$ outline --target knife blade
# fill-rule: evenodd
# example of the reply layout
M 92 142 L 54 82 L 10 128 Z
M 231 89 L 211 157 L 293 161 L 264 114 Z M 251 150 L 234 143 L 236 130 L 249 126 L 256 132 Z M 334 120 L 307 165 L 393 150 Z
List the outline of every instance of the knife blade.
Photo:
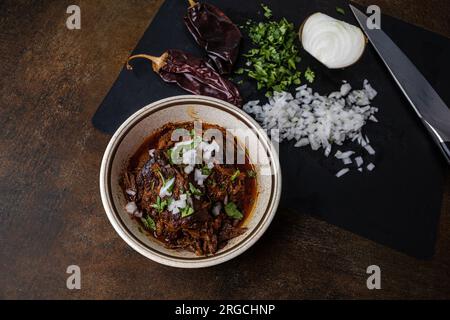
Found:
M 448 107 L 427 80 L 410 60 L 382 29 L 369 29 L 367 25 L 368 16 L 349 3 L 351 9 L 362 29 L 391 74 L 405 96 L 423 123 L 444 156 L 448 164 L 450 164 L 450 111 Z

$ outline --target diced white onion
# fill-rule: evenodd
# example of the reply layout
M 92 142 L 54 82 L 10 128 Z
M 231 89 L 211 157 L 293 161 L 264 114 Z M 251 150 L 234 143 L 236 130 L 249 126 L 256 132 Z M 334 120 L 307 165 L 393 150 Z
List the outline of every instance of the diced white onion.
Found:
M 214 140 L 210 143 L 201 140 L 201 137 L 197 136 L 193 139 L 176 143 L 173 149 L 172 155 L 174 153 L 177 157 L 181 156 L 182 163 L 191 166 L 202 163 L 202 161 L 208 163 L 213 161 L 213 153 L 216 153 L 220 151 L 220 147 L 218 143 Z M 189 171 L 185 173 L 191 173 L 190 168 L 184 169 Z M 200 155 L 204 156 L 200 159 Z
M 332 150 L 333 145 L 342 146 L 348 140 L 355 141 L 363 147 L 368 145 L 367 138 L 361 133 L 368 119 L 379 109 L 370 105 L 371 101 L 377 94 L 366 79 L 362 90 L 352 90 L 351 86 L 346 81 L 341 85 L 339 94 L 322 95 L 315 93 L 306 84 L 296 88 L 295 99 L 290 92 L 275 92 L 273 96 L 269 98 L 267 103 L 261 105 L 259 101 L 251 101 L 244 105 L 243 110 L 252 115 L 269 134 L 276 128 L 279 136 L 271 136 L 275 141 L 280 142 L 293 140 L 295 147 L 303 147 L 309 145 L 313 150 L 324 149 L 324 155 L 328 156 Z M 342 152 L 338 150 L 334 156 L 339 159 L 349 158 L 356 152 L 352 151 Z M 368 152 L 376 153 L 374 149 L 368 146 Z
M 336 177 L 338 178 L 343 176 L 344 175 L 349 172 L 349 169 L 347 168 L 345 168 L 341 170 L 337 173 L 336 172 Z
M 187 174 L 189 174 L 194 170 L 194 166 L 190 165 L 189 165 L 184 168 L 184 172 Z
M 374 155 L 375 154 L 375 150 L 368 144 L 363 147 L 367 150 L 366 151 L 371 155 Z
M 362 166 L 360 165 L 362 165 L 364 161 L 363 161 L 362 157 L 358 156 L 360 157 L 356 157 L 355 160 L 358 168 Z
M 351 90 L 352 88 L 350 84 L 346 83 L 345 83 L 341 86 L 340 91 L 340 92 L 342 96 L 346 96 Z
M 176 214 L 180 212 L 180 209 L 182 209 L 186 208 L 187 204 L 187 195 L 185 194 L 181 194 L 179 199 L 177 200 L 172 200 L 168 206 L 168 211 L 172 213 L 172 214 Z
M 135 202 L 128 202 L 126 206 L 125 205 L 125 210 L 131 215 L 132 215 L 138 210 L 137 206 Z
M 175 177 L 174 177 L 169 180 L 165 182 L 165 183 L 161 188 L 159 194 L 160 198 L 163 198 L 167 196 L 171 196 L 172 195 L 171 191 L 169 191 L 172 187 L 175 181 Z
M 209 176 L 207 175 L 202 174 L 202 171 L 198 169 L 195 169 L 194 174 L 194 179 L 197 183 L 199 185 L 203 185 L 204 180 Z
M 131 196 L 135 196 L 136 195 L 136 191 L 135 191 L 131 189 L 127 189 L 126 192 L 127 194 Z
M 212 214 L 215 216 L 218 216 L 219 215 L 222 208 L 222 204 L 220 202 L 216 204 L 215 205 L 212 210 Z
M 325 150 L 324 154 L 327 158 L 330 154 L 331 152 L 331 145 L 329 145 Z
M 338 150 L 335 155 L 336 158 L 339 159 L 343 159 L 348 158 L 356 152 L 352 151 L 342 152 Z
M 345 165 L 348 165 L 352 163 L 352 160 L 349 158 L 343 158 L 342 160 Z

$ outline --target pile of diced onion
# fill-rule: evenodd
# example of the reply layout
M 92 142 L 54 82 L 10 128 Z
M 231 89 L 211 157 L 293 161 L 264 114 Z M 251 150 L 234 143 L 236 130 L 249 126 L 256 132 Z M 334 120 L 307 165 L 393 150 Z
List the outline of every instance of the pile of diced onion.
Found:
M 330 155 L 333 143 L 341 147 L 346 140 L 357 141 L 369 155 L 374 155 L 375 151 L 370 144 L 369 139 L 362 133 L 362 129 L 368 121 L 378 122 L 374 115 L 379 110 L 371 105 L 371 101 L 376 97 L 377 93 L 365 79 L 361 90 L 352 90 L 350 83 L 344 82 L 339 91 L 333 92 L 326 96 L 315 93 L 306 85 L 301 86 L 296 89 L 295 98 L 290 92 L 275 92 L 266 104 L 261 105 L 259 101 L 251 101 L 244 105 L 243 109 L 248 113 L 254 115 L 255 118 L 274 140 L 278 140 L 278 142 L 295 140 L 295 148 L 310 145 L 313 150 L 323 149 L 326 157 Z M 376 167 L 371 163 L 365 166 L 362 157 L 350 158 L 356 153 L 352 151 L 343 152 L 339 150 L 335 153 L 335 157 L 342 160 L 344 165 L 351 165 L 354 160 L 358 171 L 362 172 L 364 167 L 370 172 Z M 350 171 L 350 167 L 345 167 L 335 175 L 339 178 Z M 272 133 L 278 129 L 278 137 Z

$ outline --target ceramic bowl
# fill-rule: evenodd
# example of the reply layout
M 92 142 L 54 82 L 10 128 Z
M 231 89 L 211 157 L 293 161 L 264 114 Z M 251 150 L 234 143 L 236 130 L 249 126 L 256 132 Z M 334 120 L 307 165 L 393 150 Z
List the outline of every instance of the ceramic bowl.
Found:
M 148 258 L 165 265 L 184 268 L 195 268 L 206 267 L 219 264 L 234 258 L 249 248 L 259 239 L 269 226 L 276 212 L 280 197 L 281 189 L 281 174 L 277 151 L 266 134 L 257 123 L 242 110 L 230 104 L 220 100 L 208 97 L 187 95 L 164 99 L 153 103 L 141 109 L 128 118 L 115 133 L 109 142 L 102 161 L 100 175 L 100 188 L 103 205 L 109 220 L 116 231 L 123 240 L 136 251 Z M 197 256 L 193 253 L 186 250 L 177 250 L 166 248 L 162 243 L 143 231 L 138 222 L 130 217 L 124 208 L 127 202 L 120 185 L 120 179 L 130 158 L 138 149 L 147 137 L 167 123 L 172 122 L 181 122 L 199 120 L 205 123 L 216 124 L 227 129 L 239 129 L 234 133 L 239 143 L 243 141 L 256 141 L 257 148 L 252 147 L 247 150 L 249 158 L 255 166 L 257 185 L 257 197 L 250 214 L 243 223 L 248 230 L 241 235 L 229 241 L 226 246 L 213 255 L 205 256 Z

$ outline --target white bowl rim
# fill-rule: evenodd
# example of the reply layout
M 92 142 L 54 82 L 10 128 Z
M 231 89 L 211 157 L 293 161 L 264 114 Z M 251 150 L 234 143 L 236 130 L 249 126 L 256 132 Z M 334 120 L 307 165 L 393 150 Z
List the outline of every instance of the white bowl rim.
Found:
M 101 165 L 99 179 L 102 204 L 109 220 L 115 230 L 126 243 L 137 252 L 154 261 L 167 266 L 182 268 L 200 268 L 213 266 L 230 260 L 241 254 L 255 244 L 268 228 L 277 210 L 281 194 L 281 181 L 282 177 L 278 153 L 266 133 L 257 122 L 242 110 L 222 100 L 210 97 L 197 95 L 179 95 L 156 101 L 140 109 L 130 116 L 116 131 L 110 140 L 104 154 Z M 242 120 L 245 120 L 247 125 L 254 129 L 259 139 L 269 154 L 273 170 L 272 183 L 273 183 L 271 199 L 265 213 L 253 231 L 242 240 L 224 252 L 214 255 L 195 258 L 185 258 L 170 256 L 154 251 L 139 240 L 132 233 L 124 224 L 115 209 L 108 185 L 110 178 L 110 167 L 114 158 L 112 152 L 118 147 L 130 129 L 155 109 L 169 107 L 175 103 L 184 104 L 193 104 L 197 103 L 209 105 L 214 104 L 210 107 L 223 107 Z

